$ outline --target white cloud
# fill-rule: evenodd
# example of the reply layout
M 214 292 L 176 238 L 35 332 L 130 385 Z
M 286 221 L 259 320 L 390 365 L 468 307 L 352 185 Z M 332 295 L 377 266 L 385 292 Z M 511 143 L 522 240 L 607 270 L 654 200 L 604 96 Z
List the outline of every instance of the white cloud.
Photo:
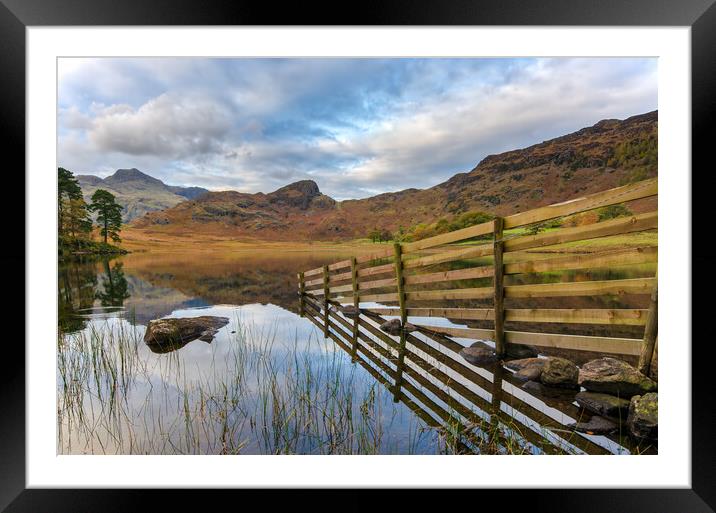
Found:
M 650 59 L 589 59 L 485 60 L 474 66 L 472 61 L 417 60 L 404 62 L 379 60 L 221 60 L 183 59 L 93 62 L 67 70 L 60 88 L 60 165 L 75 165 L 84 172 L 134 166 L 171 183 L 195 184 L 213 189 L 228 188 L 254 192 L 272 190 L 296 179 L 314 178 L 324 192 L 338 198 L 361 197 L 379 192 L 435 185 L 458 172 L 467 171 L 488 154 L 519 148 L 568 133 L 606 118 L 623 118 L 657 108 L 656 60 Z M 91 87 L 80 80 L 89 70 L 98 77 Z M 105 90 L 95 86 L 112 82 Z

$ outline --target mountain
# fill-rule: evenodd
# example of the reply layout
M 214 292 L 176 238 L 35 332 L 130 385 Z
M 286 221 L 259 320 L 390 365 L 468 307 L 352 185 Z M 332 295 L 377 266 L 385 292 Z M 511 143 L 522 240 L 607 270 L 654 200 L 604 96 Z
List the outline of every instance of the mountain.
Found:
M 471 171 L 457 174 L 445 182 L 424 190 L 408 189 L 363 199 L 338 202 L 321 193 L 317 184 L 309 180 L 293 183 L 271 193 L 210 192 L 162 211 L 149 213 L 133 223 L 134 227 L 151 232 L 186 235 L 196 231 L 221 237 L 242 237 L 266 240 L 298 240 L 309 238 L 324 240 L 342 240 L 365 236 L 375 227 L 392 231 L 420 223 L 431 223 L 443 217 L 450 218 L 465 212 L 479 210 L 499 215 L 507 215 L 656 176 L 658 115 L 655 111 L 621 120 L 607 119 L 573 133 L 524 148 L 486 157 Z
M 92 194 L 99 188 L 107 190 L 113 194 L 124 208 L 123 213 L 123 221 L 128 222 L 149 212 L 169 208 L 188 199 L 195 199 L 209 191 L 199 187 L 191 187 L 171 186 L 134 168 L 130 169 L 118 169 L 114 174 L 103 179 L 93 175 L 76 175 L 85 199 L 89 202 Z

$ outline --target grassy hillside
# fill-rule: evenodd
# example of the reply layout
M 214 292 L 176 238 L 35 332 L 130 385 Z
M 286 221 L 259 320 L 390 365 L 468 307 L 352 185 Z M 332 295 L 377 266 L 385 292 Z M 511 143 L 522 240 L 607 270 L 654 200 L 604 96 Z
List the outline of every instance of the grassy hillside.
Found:
M 442 218 L 449 222 L 468 212 L 485 212 L 492 215 L 507 215 L 656 176 L 657 172 L 657 140 L 658 118 L 656 111 L 622 120 L 603 120 L 591 127 L 526 148 L 486 157 L 472 171 L 457 174 L 445 182 L 424 190 L 410 189 L 359 200 L 335 201 L 319 192 L 318 185 L 311 181 L 297 182 L 272 193 L 247 194 L 235 192 L 212 192 L 160 212 L 149 213 L 133 223 L 133 229 L 142 230 L 149 239 L 154 234 L 189 236 L 194 233 L 245 240 L 347 240 L 364 237 L 376 229 L 393 233 L 418 225 L 436 223 Z M 630 204 L 631 211 L 638 212 L 654 208 L 653 199 Z

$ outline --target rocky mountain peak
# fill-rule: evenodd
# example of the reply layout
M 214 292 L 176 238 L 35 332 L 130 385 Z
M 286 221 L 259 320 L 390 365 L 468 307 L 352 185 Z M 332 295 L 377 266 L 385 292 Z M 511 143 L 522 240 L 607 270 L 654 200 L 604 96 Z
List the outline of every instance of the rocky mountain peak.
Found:
M 303 209 L 307 209 L 314 199 L 324 196 L 320 192 L 318 185 L 312 180 L 302 180 L 287 185 L 267 195 L 268 198 L 271 203 L 276 203 Z
M 130 168 L 128 169 L 119 169 L 112 175 L 104 179 L 105 183 L 119 183 L 133 181 L 141 181 L 155 183 L 162 183 L 161 181 L 142 172 L 135 168 Z

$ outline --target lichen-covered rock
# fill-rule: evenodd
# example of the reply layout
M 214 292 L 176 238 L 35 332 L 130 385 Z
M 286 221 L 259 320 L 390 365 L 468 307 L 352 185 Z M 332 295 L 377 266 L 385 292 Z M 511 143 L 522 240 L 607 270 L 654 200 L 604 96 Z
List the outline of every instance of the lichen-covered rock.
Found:
M 633 396 L 656 391 L 658 385 L 652 380 L 624 361 L 609 357 L 605 357 L 585 363 L 579 371 L 579 385 L 590 391 L 607 393 L 627 399 Z
M 474 343 L 470 346 L 462 349 L 459 354 L 468 362 L 474 365 L 484 365 L 496 362 L 498 358 L 493 347 L 479 341 Z
M 210 342 L 219 329 L 229 323 L 229 319 L 225 317 L 207 316 L 189 318 L 168 318 L 151 320 L 148 325 L 145 333 L 144 340 L 149 346 L 162 345 L 170 345 L 185 344 L 192 340 L 199 339 Z
M 564 388 L 577 388 L 579 369 L 574 363 L 566 359 L 557 357 L 549 357 L 543 367 L 540 377 L 540 381 L 545 385 Z
M 638 395 L 631 398 L 627 420 L 627 425 L 630 432 L 633 436 L 639 439 L 647 439 L 656 440 L 658 436 L 658 393 L 648 393 L 640 396 Z
M 618 425 L 611 421 L 601 416 L 594 416 L 587 422 L 578 422 L 567 425 L 567 427 L 583 433 L 599 435 L 612 433 L 618 429 Z
M 507 357 L 521 359 L 530 358 L 538 356 L 538 350 L 534 346 L 519 344 L 509 343 L 505 343 L 505 353 Z
M 612 395 L 602 393 L 590 392 L 579 392 L 574 398 L 579 405 L 587 410 L 602 416 L 626 419 L 629 409 L 630 402 L 626 399 L 622 399 Z

